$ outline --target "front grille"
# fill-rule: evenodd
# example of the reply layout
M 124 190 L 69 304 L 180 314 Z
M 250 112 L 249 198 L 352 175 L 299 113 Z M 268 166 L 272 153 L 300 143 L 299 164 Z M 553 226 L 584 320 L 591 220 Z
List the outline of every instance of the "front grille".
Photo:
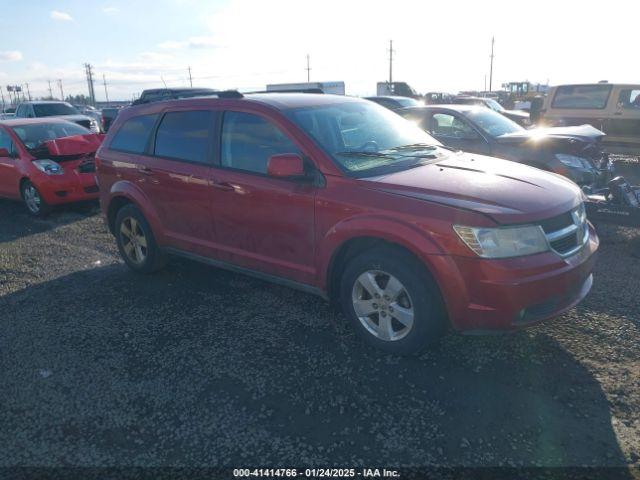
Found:
M 578 237 L 577 233 L 574 233 L 555 241 L 550 242 L 552 249 L 561 254 L 565 254 L 570 251 L 574 249 L 578 246 Z
M 88 120 L 78 120 L 76 123 L 88 129 L 92 128 L 91 127 L 91 122 Z
M 580 206 L 570 211 L 553 218 L 539 222 L 552 249 L 561 256 L 568 256 L 578 252 L 583 245 L 588 241 L 588 227 L 584 205 L 583 203 Z
M 565 213 L 557 216 L 546 220 L 543 220 L 540 224 L 546 234 L 549 234 L 567 227 L 573 224 L 573 219 L 570 211 Z

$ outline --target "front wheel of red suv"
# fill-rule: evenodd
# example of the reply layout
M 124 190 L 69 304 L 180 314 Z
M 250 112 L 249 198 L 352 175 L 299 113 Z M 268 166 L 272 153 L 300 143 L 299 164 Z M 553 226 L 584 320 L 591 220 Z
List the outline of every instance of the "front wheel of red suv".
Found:
M 383 247 L 366 251 L 352 259 L 345 268 L 340 282 L 340 301 L 343 311 L 350 320 L 359 335 L 369 344 L 386 352 L 401 355 L 416 355 L 424 352 L 440 338 L 446 327 L 446 318 L 439 290 L 436 284 L 419 260 L 409 253 L 401 249 L 393 247 Z
M 127 205 L 118 211 L 115 222 L 115 234 L 119 251 L 126 264 L 133 270 L 140 273 L 152 273 L 162 268 L 166 263 L 164 254 L 160 250 L 156 242 L 152 231 L 146 219 L 139 209 L 133 205 Z

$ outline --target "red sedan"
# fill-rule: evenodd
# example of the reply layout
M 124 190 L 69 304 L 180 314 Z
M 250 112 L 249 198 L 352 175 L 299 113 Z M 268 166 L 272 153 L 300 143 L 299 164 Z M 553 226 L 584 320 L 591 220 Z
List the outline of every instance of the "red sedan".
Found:
M 49 118 L 39 119 L 14 119 L 0 122 L 0 197 L 19 200 L 23 200 L 29 212 L 36 216 L 43 216 L 50 212 L 52 206 L 60 204 L 97 199 L 98 191 L 95 175 L 94 156 L 103 139 L 102 135 L 92 133 L 83 127 L 64 120 Z

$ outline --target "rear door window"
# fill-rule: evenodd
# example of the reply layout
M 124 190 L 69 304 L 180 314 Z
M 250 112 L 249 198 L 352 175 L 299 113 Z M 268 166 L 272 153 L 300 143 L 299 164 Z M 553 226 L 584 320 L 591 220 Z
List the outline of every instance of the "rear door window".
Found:
M 610 84 L 599 84 L 597 85 L 569 85 L 558 87 L 554 96 L 552 104 L 552 108 L 567 109 L 605 109 L 612 87 Z
M 123 123 L 114 137 L 110 145 L 110 149 L 124 152 L 140 154 L 145 152 L 150 135 L 158 116 L 156 113 L 151 115 L 144 115 L 130 118 Z
M 157 130 L 154 152 L 156 156 L 171 158 L 198 163 L 211 163 L 211 143 L 215 112 L 204 110 L 190 111 L 169 112 L 165 114 Z

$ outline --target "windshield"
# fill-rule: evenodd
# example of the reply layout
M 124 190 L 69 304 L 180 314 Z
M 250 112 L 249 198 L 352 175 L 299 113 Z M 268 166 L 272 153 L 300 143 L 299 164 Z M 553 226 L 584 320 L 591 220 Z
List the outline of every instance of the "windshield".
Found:
M 465 115 L 487 134 L 492 137 L 496 137 L 507 134 L 519 132 L 525 129 L 511 120 L 496 112 L 483 108 L 478 108 L 467 111 Z
M 13 130 L 20 139 L 26 148 L 30 150 L 38 148 L 44 142 L 55 139 L 60 138 L 78 135 L 84 135 L 93 133 L 79 125 L 69 122 L 57 122 L 55 123 L 49 123 L 25 125 L 16 126 L 12 127 Z
M 74 115 L 80 113 L 74 107 L 69 104 L 63 103 L 47 103 L 45 104 L 34 104 L 33 106 L 36 117 L 58 116 L 63 115 Z
M 333 158 L 337 165 L 350 174 L 357 176 L 370 176 L 382 174 L 393 170 L 410 168 L 428 159 L 448 154 L 439 147 L 439 142 L 412 123 L 389 110 L 374 103 L 362 101 L 345 103 L 319 107 L 308 107 L 288 110 L 284 113 L 318 143 L 321 148 Z
M 397 98 L 396 101 L 403 107 L 410 107 L 421 106 L 422 104 L 418 101 L 412 98 Z
M 493 99 L 487 98 L 486 97 L 485 101 L 486 105 L 491 109 L 497 112 L 501 112 L 506 110 L 499 103 Z

